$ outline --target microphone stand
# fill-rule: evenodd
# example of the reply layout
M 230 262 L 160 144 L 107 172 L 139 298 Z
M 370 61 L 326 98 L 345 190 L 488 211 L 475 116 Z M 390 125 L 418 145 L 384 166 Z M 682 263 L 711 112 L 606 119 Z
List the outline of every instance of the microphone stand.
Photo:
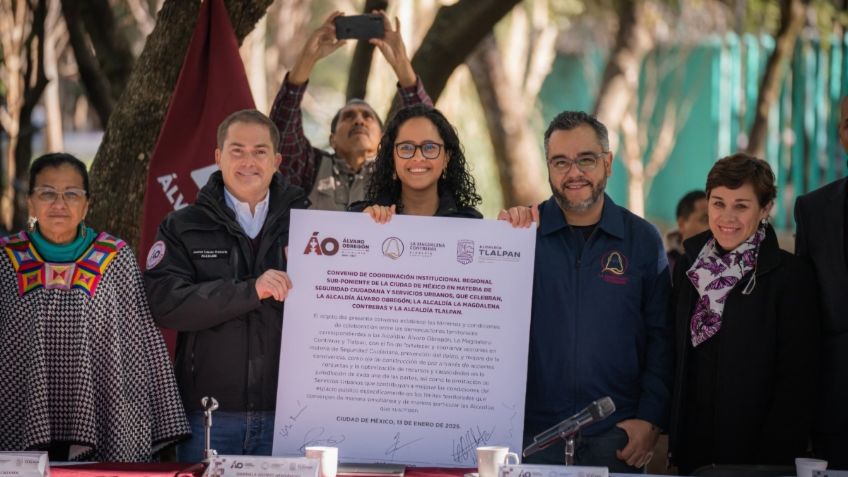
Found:
M 557 438 L 564 440 L 564 462 L 566 466 L 574 465 L 575 447 L 575 438 L 579 431 L 584 427 L 598 421 L 605 419 L 615 411 L 615 406 L 609 396 L 591 403 L 585 410 L 534 436 L 532 443 L 523 450 L 523 456 L 527 457 L 553 444 Z
M 564 461 L 564 465 L 569 466 L 574 465 L 575 445 L 575 433 L 563 438 L 565 440 Z
M 212 412 L 218 409 L 219 405 L 218 401 L 213 397 L 202 397 L 201 404 L 203 408 L 204 416 L 205 439 L 204 444 L 203 461 L 207 463 L 211 463 L 212 459 L 217 456 L 217 452 L 213 449 L 211 449 L 211 438 L 212 416 Z
M 557 434 L 558 437 L 563 440 L 565 444 L 564 449 L 564 462 L 566 466 L 574 465 L 575 445 L 575 438 L 581 427 L 572 430 L 564 429 Z M 525 458 L 553 444 L 553 442 L 549 442 L 541 447 L 528 452 L 532 445 L 522 451 Z M 534 441 L 539 441 L 539 438 L 548 433 L 548 430 L 534 437 Z

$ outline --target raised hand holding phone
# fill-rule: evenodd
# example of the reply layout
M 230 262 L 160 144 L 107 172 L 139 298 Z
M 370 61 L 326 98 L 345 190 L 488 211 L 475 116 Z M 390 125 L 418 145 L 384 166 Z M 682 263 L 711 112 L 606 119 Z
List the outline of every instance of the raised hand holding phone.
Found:
M 384 34 L 384 26 L 383 17 L 379 14 L 372 13 L 360 15 L 340 16 L 335 17 L 335 28 L 336 38 L 340 40 L 345 39 L 352 39 L 365 40 L 373 38 L 383 38 Z
M 334 11 L 327 18 L 316 30 L 312 32 L 305 43 L 296 63 L 289 74 L 288 79 L 291 83 L 300 85 L 307 81 L 316 62 L 332 53 L 345 44 L 347 42 L 337 39 L 335 25 L 335 20 L 343 16 L 343 13 L 339 11 Z
M 417 77 L 409 59 L 403 40 L 400 33 L 400 26 L 399 19 L 395 17 L 395 24 L 393 29 L 391 22 L 383 10 L 376 10 L 372 13 L 379 15 L 382 18 L 384 31 L 382 38 L 373 38 L 368 41 L 378 48 L 395 72 L 399 82 L 402 87 L 409 87 L 415 85 Z

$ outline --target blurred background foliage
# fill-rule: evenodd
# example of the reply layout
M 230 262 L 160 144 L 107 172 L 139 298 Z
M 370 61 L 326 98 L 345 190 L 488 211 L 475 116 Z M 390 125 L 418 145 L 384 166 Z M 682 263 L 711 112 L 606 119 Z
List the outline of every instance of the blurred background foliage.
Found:
M 457 127 L 483 198 L 482 211 L 490 219 L 503 207 L 534 202 L 549 196 L 541 138 L 547 121 L 564 108 L 592 111 L 610 126 L 616 161 L 608 189 L 614 200 L 666 229 L 671 228 L 677 199 L 691 189 L 703 187 L 706 172 L 716 158 L 746 148 L 769 160 L 779 176 L 780 196 L 774 223 L 791 235 L 793 198 L 847 173 L 836 135 L 838 99 L 848 91 L 848 0 L 523 0 L 494 22 L 494 28 L 452 72 L 436 104 Z M 126 99 L 128 79 L 156 26 L 158 13 L 169 0 L 0 0 L 0 147 L 2 151 L 2 224 L 17 229 L 25 219 L 26 165 L 44 151 L 65 150 L 91 162 L 98 153 L 105 129 L 127 127 L 109 119 L 114 108 Z M 365 1 L 254 0 L 244 3 L 267 11 L 243 39 L 241 51 L 258 109 L 268 112 L 286 71 L 291 68 L 307 35 L 335 9 L 351 14 L 363 12 Z M 303 105 L 306 134 L 317 147 L 327 148 L 330 118 L 345 101 L 356 42 L 351 42 L 315 67 Z M 494 5 L 496 0 L 387 0 L 387 14 L 398 18 L 410 57 L 414 58 L 440 10 L 471 1 Z M 365 97 L 380 114 L 391 109 L 396 77 L 378 52 L 371 59 Z M 439 58 L 421 65 L 421 69 L 439 68 Z M 469 26 L 456 21 L 458 34 Z

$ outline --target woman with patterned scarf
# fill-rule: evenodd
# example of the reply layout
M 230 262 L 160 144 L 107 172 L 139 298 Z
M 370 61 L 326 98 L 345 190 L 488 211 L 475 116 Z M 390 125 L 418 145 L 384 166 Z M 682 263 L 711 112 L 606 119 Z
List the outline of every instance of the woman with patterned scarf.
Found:
M 670 434 L 670 458 L 685 475 L 705 465 L 790 465 L 806 452 L 812 420 L 816 381 L 819 317 L 816 278 L 810 265 L 779 247 L 776 235 L 767 220 L 776 195 L 775 178 L 767 162 L 742 153 L 718 160 L 707 176 L 709 230 L 684 242 L 685 252 L 675 267 L 671 311 L 675 323 L 676 363 Z
M 0 240 L 0 451 L 47 450 L 51 460 L 150 461 L 158 449 L 190 434 L 163 339 L 153 322 L 134 254 L 124 241 L 103 232 L 97 233 L 82 222 L 88 209 L 89 181 L 85 165 L 71 154 L 55 153 L 40 157 L 31 165 L 28 202 L 31 219 L 27 230 Z

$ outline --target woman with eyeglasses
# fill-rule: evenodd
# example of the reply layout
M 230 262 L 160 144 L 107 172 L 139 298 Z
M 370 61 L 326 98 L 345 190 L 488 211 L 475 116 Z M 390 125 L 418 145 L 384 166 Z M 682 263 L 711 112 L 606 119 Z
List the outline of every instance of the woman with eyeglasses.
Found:
M 706 188 L 709 230 L 684 241 L 684 250 L 675 267 L 671 310 L 675 324 L 676 366 L 670 430 L 670 456 L 684 475 L 706 465 L 792 465 L 795 457 L 804 456 L 809 439 L 817 387 L 819 309 L 815 275 L 809 263 L 779 248 L 776 233 L 767 220 L 776 196 L 775 177 L 766 161 L 740 153 L 717 161 L 707 176 Z
M 417 105 L 399 110 L 387 124 L 374 163 L 374 171 L 366 196 L 366 200 L 352 204 L 349 210 L 366 212 L 378 223 L 388 222 L 395 213 L 411 215 L 474 218 L 483 218 L 474 207 L 482 200 L 476 192 L 474 179 L 469 173 L 461 145 L 455 129 L 437 109 L 423 105 Z
M 96 232 L 82 222 L 89 208 L 89 179 L 84 163 L 69 154 L 55 153 L 38 158 L 31 164 L 28 203 L 31 217 L 26 231 L 0 239 L 0 401 L 0 451 L 48 451 L 51 460 L 120 461 L 150 461 L 156 451 L 190 433 L 163 339 L 152 320 L 137 263 L 130 247 L 123 241 L 104 232 Z

